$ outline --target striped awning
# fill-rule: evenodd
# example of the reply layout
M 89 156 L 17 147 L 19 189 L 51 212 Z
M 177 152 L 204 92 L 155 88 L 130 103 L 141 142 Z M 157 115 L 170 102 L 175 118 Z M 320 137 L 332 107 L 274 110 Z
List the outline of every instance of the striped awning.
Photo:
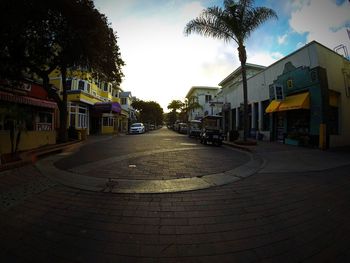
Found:
M 0 100 L 22 104 L 30 105 L 39 107 L 55 109 L 57 106 L 56 102 L 31 97 L 27 96 L 20 95 L 16 95 L 8 92 L 0 91 Z

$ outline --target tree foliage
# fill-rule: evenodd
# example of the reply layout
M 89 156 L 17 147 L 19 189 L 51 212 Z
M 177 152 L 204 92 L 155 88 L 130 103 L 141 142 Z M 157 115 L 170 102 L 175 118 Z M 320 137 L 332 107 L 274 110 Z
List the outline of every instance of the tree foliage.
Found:
M 159 104 L 157 102 L 151 101 L 136 100 L 132 102 L 132 107 L 137 110 L 139 111 L 139 118 L 140 122 L 153 124 L 156 125 L 161 125 L 163 122 L 163 110 Z
M 118 84 L 122 81 L 123 74 L 121 69 L 124 64 L 117 43 L 117 36 L 108 23 L 107 18 L 97 10 L 91 0 L 63 0 L 57 1 L 35 0 L 13 0 L 0 2 L 0 9 L 2 13 L 0 20 L 0 71 L 0 78 L 18 79 L 24 77 L 40 78 L 43 82 L 43 86 L 49 94 L 57 103 L 60 110 L 60 121 L 62 137 L 66 139 L 67 117 L 67 98 L 65 84 L 67 69 L 77 67 L 91 71 L 100 79 Z M 49 74 L 56 68 L 61 69 L 63 84 L 62 97 L 49 84 Z
M 184 103 L 182 101 L 178 100 L 173 100 L 168 104 L 167 108 L 175 112 L 177 112 L 177 110 L 181 110 L 181 109 L 184 105 Z
M 193 33 L 197 33 L 204 36 L 222 39 L 226 42 L 234 41 L 238 46 L 239 57 L 241 64 L 243 86 L 244 106 L 244 116 L 243 120 L 244 132 L 244 140 L 247 140 L 248 130 L 248 109 L 247 82 L 245 65 L 247 58 L 246 51 L 244 43 L 254 30 L 258 28 L 263 23 L 272 18 L 277 18 L 276 14 L 272 9 L 264 7 L 254 7 L 254 0 L 240 0 L 236 1 L 232 0 L 224 0 L 224 9 L 216 6 L 207 8 L 196 18 L 188 22 L 185 27 L 184 34 L 188 35 Z

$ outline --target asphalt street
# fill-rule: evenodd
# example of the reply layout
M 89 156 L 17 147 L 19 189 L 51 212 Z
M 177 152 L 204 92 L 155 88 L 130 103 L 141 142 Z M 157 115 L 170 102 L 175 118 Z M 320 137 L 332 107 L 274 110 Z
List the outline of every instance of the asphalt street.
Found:
M 272 143 L 257 152 L 267 160 L 258 172 L 230 183 L 198 190 L 167 193 L 127 194 L 108 192 L 88 191 L 62 184 L 32 165 L 14 169 L 0 173 L 1 208 L 0 215 L 0 262 L 229 262 L 350 262 L 350 256 L 350 186 L 349 165 L 343 160 L 336 165 L 315 171 L 311 169 L 295 169 L 298 165 L 288 168 L 292 158 L 311 155 L 315 157 L 313 165 L 326 163 L 328 157 L 334 161 L 342 159 L 348 153 L 341 153 L 337 159 L 334 153 L 318 154 L 317 150 L 286 148 L 273 152 Z M 195 140 L 168 130 L 163 129 L 142 135 L 106 137 L 91 137 L 82 147 L 65 151 L 54 165 L 60 171 L 102 179 L 111 177 L 132 180 L 172 180 L 198 178 L 244 167 L 251 157 L 245 153 L 224 147 L 202 146 Z M 283 151 L 288 157 L 287 166 L 281 166 Z M 277 155 L 279 165 L 274 165 L 272 161 Z M 163 171 L 157 173 L 157 166 Z

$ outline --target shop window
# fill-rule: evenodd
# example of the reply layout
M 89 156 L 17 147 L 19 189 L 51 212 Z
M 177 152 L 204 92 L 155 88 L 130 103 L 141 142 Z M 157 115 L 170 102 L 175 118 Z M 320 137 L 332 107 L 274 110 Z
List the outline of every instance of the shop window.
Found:
M 114 124 L 114 118 L 112 117 L 103 117 L 103 126 L 112 126 L 113 128 Z
M 103 117 L 103 126 L 108 126 L 108 117 Z
M 48 131 L 52 130 L 52 113 L 46 112 L 39 112 L 37 116 L 36 129 L 36 130 L 41 131 Z

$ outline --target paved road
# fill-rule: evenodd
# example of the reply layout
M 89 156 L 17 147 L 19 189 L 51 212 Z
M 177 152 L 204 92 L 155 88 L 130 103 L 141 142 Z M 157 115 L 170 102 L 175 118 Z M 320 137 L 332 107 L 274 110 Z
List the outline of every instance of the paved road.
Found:
M 140 135 L 130 135 L 121 137 L 117 137 L 97 143 L 90 143 L 83 147 L 78 151 L 62 159 L 55 164 L 58 168 L 89 176 L 108 178 L 139 179 L 151 180 L 166 179 L 187 178 L 228 171 L 240 165 L 249 161 L 249 155 L 235 151 L 234 155 L 231 149 L 227 147 L 203 146 L 198 141 L 179 134 L 165 128 L 163 129 Z
M 200 190 L 177 193 L 153 194 L 120 194 L 85 191 L 61 185 L 48 179 L 32 165 L 0 174 L 0 188 L 2 196 L 2 203 L 0 215 L 0 262 L 215 262 L 350 262 L 350 185 L 349 166 L 314 172 L 262 172 L 227 185 Z M 185 137 L 164 131 L 164 136 L 155 133 L 142 136 L 128 136 L 109 139 L 106 151 L 93 147 L 93 143 L 86 145 L 86 153 L 83 149 L 70 157 L 76 157 L 76 162 L 61 164 L 61 168 L 70 169 L 115 156 L 124 156 L 131 153 L 123 147 L 130 139 L 136 142 L 135 148 L 138 153 L 149 150 L 161 150 L 160 144 L 173 148 L 200 147 L 196 145 L 188 145 L 189 140 Z M 196 153 L 227 153 L 227 159 L 236 157 L 244 162 L 245 155 L 223 148 L 209 147 L 205 150 L 192 150 Z M 174 144 L 160 138 L 167 139 L 170 134 Z M 185 150 L 176 152 L 180 155 L 189 153 Z M 151 136 L 157 139 L 152 144 Z M 161 159 L 156 155 L 157 162 Z

